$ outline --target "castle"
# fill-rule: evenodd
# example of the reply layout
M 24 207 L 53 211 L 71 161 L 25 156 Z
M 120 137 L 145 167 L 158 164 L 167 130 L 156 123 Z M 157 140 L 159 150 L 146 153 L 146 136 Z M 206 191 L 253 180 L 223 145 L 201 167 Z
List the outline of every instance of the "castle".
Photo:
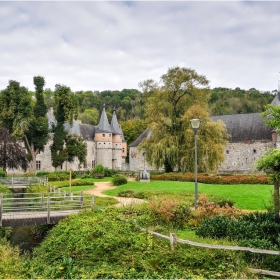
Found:
M 74 134 L 83 137 L 87 145 L 87 154 L 86 161 L 80 168 L 78 160 L 71 162 L 65 162 L 57 169 L 64 170 L 90 170 L 98 164 L 102 164 L 106 168 L 118 170 L 127 169 L 125 161 L 127 154 L 127 145 L 121 128 L 118 122 L 115 110 L 113 112 L 111 123 L 109 123 L 104 104 L 98 126 L 83 124 L 79 120 L 74 120 L 72 126 L 68 123 L 64 124 L 65 129 L 67 130 L 69 134 Z M 52 166 L 50 147 L 52 143 L 52 134 L 50 138 L 51 138 L 45 147 L 44 151 L 40 153 L 36 156 L 36 170 L 53 171 L 56 169 Z M 52 107 L 47 114 L 49 125 L 49 127 L 56 123 Z

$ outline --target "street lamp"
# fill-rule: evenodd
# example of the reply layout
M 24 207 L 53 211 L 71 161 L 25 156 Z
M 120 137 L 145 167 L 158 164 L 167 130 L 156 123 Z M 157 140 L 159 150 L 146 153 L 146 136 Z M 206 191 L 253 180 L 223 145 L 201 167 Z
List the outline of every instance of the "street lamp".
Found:
M 200 119 L 191 119 L 190 121 L 194 132 L 195 140 L 195 209 L 197 209 L 198 205 L 198 190 L 197 173 L 197 136 L 197 132 L 199 128 L 200 124 Z

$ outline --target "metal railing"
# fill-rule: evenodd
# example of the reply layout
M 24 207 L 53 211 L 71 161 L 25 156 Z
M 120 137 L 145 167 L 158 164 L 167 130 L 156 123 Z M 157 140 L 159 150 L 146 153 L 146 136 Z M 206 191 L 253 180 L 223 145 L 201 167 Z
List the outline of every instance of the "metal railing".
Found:
M 50 223 L 50 218 L 52 214 L 59 215 L 64 215 L 79 211 L 86 208 L 94 208 L 94 195 L 84 195 L 82 191 L 80 194 L 71 194 L 64 192 L 60 193 L 50 193 L 46 194 L 42 193 L 27 193 L 21 194 L 23 197 L 16 198 L 11 196 L 10 194 L 0 194 L 0 226 L 2 226 L 3 216 L 7 217 L 8 216 L 15 218 L 22 219 L 23 214 L 25 216 L 29 215 L 31 217 L 35 214 L 46 213 L 47 223 Z
M 21 186 L 29 186 L 34 185 L 39 183 L 45 185 L 48 183 L 48 178 L 45 176 L 41 177 L 0 177 L 0 184 L 10 187 Z

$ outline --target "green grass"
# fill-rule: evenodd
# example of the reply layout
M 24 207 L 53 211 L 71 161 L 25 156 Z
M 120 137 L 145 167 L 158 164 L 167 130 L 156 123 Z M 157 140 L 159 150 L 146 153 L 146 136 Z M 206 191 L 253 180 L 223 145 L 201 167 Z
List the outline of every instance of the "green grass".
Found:
M 273 185 L 242 185 L 244 184 L 236 185 L 216 185 L 199 183 L 198 185 L 199 195 L 204 194 L 208 195 L 213 195 L 223 197 L 234 201 L 236 208 L 247 210 L 266 210 L 266 205 L 271 205 L 271 196 L 273 189 Z M 106 191 L 103 193 L 116 196 L 120 191 L 133 190 L 137 192 L 149 192 L 155 194 L 167 195 L 170 194 L 178 194 L 182 195 L 186 194 L 186 196 L 192 195 L 192 193 L 194 197 L 194 182 L 161 181 L 152 181 L 149 183 L 142 183 L 134 181 L 129 181 L 127 184 L 120 186 L 115 189 Z

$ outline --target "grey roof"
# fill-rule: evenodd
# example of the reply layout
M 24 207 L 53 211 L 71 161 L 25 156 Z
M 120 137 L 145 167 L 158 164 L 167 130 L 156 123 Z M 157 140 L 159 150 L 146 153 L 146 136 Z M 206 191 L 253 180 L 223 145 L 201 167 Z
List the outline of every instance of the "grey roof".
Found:
M 279 107 L 280 105 L 280 92 L 279 89 L 276 95 L 271 103 L 271 105 L 273 105 L 277 107 Z
M 123 134 L 120 126 L 118 122 L 115 110 L 114 108 L 112 119 L 111 122 L 111 127 L 112 131 L 116 134 L 121 134 L 119 135 Z
M 228 134 L 232 135 L 230 138 L 230 142 L 235 142 L 255 140 L 271 140 L 272 138 L 271 133 L 272 129 L 265 125 L 263 121 L 260 117 L 260 113 L 252 113 L 248 114 L 239 114 L 231 115 L 213 116 L 210 118 L 214 121 L 221 120 L 225 123 Z
M 105 108 L 105 104 L 104 103 L 102 112 L 98 126 L 97 132 L 112 132 L 111 129 L 111 127 L 108 120 Z
M 81 135 L 84 139 L 89 141 L 93 141 L 95 136 L 95 132 L 97 128 L 96 126 L 90 125 L 88 124 L 84 124 L 80 123 L 80 129 Z
M 137 147 L 144 139 L 149 138 L 152 136 L 152 132 L 148 127 L 136 140 L 129 145 L 131 147 Z

